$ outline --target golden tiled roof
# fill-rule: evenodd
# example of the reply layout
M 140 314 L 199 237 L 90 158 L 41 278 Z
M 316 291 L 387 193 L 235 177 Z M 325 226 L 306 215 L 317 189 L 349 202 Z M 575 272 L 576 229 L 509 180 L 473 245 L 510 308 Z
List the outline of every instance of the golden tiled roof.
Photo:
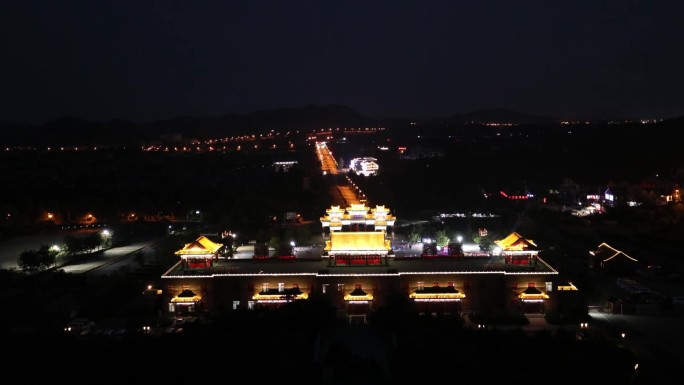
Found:
M 183 249 L 176 251 L 175 255 L 197 255 L 214 254 L 224 245 L 219 243 L 215 243 L 204 236 L 201 236 L 194 241 L 185 245 Z
M 501 240 L 493 241 L 498 246 L 504 251 L 509 251 L 513 250 L 517 251 L 528 250 L 536 250 L 537 246 L 532 240 L 526 239 L 516 232 L 513 232 L 505 238 Z

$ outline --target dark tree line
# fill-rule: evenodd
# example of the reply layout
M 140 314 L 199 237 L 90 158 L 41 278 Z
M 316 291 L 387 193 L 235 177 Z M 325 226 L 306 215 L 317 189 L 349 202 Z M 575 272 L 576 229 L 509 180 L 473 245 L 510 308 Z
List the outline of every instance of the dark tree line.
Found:
M 54 266 L 55 264 L 58 251 L 48 245 L 43 245 L 37 250 L 28 250 L 21 253 L 18 264 L 22 271 L 32 273 L 48 269 Z
M 109 234 L 101 232 L 94 232 L 84 237 L 79 237 L 71 235 L 66 235 L 63 240 L 63 246 L 61 247 L 54 245 L 41 245 L 38 250 L 27 250 L 21 253 L 18 260 L 18 264 L 21 270 L 25 272 L 32 273 L 46 270 L 55 267 L 60 257 L 72 257 L 93 252 L 105 248 L 110 247 L 112 243 L 112 239 Z

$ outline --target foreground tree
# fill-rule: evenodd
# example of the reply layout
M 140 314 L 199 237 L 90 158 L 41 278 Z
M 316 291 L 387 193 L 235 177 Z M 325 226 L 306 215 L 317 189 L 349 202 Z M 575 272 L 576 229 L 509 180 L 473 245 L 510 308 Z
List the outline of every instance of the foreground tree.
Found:
M 57 252 L 47 245 L 43 245 L 37 250 L 29 250 L 25 251 L 20 255 L 18 263 L 22 271 L 31 273 L 41 271 L 48 269 L 54 265 L 56 260 Z
M 444 230 L 440 230 L 436 232 L 435 239 L 438 246 L 443 247 L 448 245 L 451 239 L 447 236 L 447 232 Z

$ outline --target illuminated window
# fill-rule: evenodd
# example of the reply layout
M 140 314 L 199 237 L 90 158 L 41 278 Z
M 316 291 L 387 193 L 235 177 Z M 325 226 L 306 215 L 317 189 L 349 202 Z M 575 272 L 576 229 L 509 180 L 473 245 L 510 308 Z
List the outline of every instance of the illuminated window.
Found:
M 345 285 L 343 284 L 338 284 L 337 287 L 338 292 L 344 292 L 345 288 Z
M 552 286 L 553 288 L 552 282 L 545 282 L 545 288 L 547 292 L 551 292 L 552 290 Z
M 417 290 L 421 290 L 421 292 L 424 288 L 424 283 L 423 281 L 419 281 L 418 283 L 417 281 Z
M 284 292 L 284 283 L 278 283 L 278 292 Z
M 262 286 L 262 291 L 264 292 L 268 292 L 269 288 L 269 283 L 263 283 Z
M 448 287 L 454 287 L 455 285 L 456 284 L 452 281 L 449 281 L 447 284 Z
M 255 301 L 248 301 L 248 310 L 253 310 L 255 307 Z
M 330 284 L 322 284 L 322 292 L 323 294 L 327 293 L 329 285 Z
M 240 304 L 240 301 L 233 301 L 233 305 L 232 306 L 233 310 L 239 309 L 238 308 Z

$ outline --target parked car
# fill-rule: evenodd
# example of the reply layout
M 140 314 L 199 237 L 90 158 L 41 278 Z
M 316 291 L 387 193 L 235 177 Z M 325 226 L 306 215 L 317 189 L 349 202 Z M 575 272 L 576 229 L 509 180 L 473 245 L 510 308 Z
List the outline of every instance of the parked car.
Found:
M 64 329 L 67 332 L 77 334 L 82 334 L 85 332 L 87 333 L 93 329 L 95 325 L 95 322 L 87 318 L 74 318 L 68 322 Z

